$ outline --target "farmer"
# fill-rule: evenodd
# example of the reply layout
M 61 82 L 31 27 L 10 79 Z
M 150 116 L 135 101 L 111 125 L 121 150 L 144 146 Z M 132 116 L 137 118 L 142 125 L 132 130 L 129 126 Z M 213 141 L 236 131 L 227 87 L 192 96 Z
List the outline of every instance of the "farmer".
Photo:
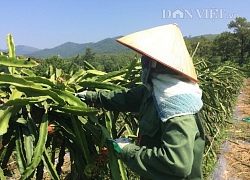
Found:
M 116 40 L 126 46 L 142 54 L 141 62 L 143 71 L 142 76 L 143 85 L 131 89 L 127 91 L 99 91 L 97 92 L 87 91 L 77 94 L 81 97 L 84 96 L 86 101 L 102 105 L 107 110 L 139 112 L 139 127 L 140 133 L 136 144 L 132 143 L 127 139 L 121 138 L 113 141 L 119 148 L 119 158 L 133 171 L 141 176 L 141 179 L 166 180 L 176 180 L 187 179 L 198 180 L 202 179 L 202 159 L 204 147 L 204 132 L 198 113 L 203 104 L 201 99 L 202 93 L 197 83 L 197 78 L 192 60 L 187 50 L 185 43 L 178 26 L 175 24 L 170 24 L 134 33 Z

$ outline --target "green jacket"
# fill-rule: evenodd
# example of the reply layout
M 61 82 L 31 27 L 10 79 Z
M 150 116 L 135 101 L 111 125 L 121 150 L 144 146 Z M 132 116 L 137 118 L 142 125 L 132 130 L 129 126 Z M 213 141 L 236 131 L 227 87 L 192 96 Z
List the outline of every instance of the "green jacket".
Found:
M 139 126 L 141 137 L 139 146 L 134 144 L 129 144 L 122 149 L 121 158 L 130 169 L 146 179 L 163 180 L 179 180 L 183 179 L 202 180 L 202 159 L 204 147 L 204 131 L 198 115 L 188 115 L 177 117 L 170 119 L 166 122 L 162 122 L 159 118 L 150 92 L 143 86 L 139 86 L 126 91 L 113 91 L 107 92 L 103 91 L 95 92 L 87 92 L 86 100 L 102 105 L 105 109 L 119 111 L 139 112 Z

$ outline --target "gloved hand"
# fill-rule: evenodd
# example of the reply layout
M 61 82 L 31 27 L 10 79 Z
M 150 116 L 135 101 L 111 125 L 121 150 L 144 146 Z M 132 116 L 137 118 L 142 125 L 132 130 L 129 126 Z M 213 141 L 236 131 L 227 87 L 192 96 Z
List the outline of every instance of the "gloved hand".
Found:
M 87 98 L 86 97 L 87 90 L 81 92 L 75 93 L 75 96 L 79 98 L 83 101 Z
M 133 142 L 129 139 L 127 138 L 119 138 L 117 139 L 108 139 L 108 142 L 113 144 L 114 150 L 119 154 L 121 152 L 122 148 L 131 143 Z

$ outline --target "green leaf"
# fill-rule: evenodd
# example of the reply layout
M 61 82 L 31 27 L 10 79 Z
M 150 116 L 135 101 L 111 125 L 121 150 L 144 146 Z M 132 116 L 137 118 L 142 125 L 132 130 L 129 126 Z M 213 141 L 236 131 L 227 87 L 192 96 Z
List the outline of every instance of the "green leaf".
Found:
M 130 76 L 133 70 L 135 69 L 136 65 L 138 65 L 138 63 L 135 59 L 134 62 L 133 60 L 131 64 L 128 68 L 128 71 L 126 72 L 125 79 L 128 79 Z
M 54 110 L 58 110 L 68 113 L 80 116 L 85 116 L 94 115 L 98 112 L 97 109 L 92 108 L 88 108 L 87 106 L 87 108 L 75 106 L 68 106 L 66 105 L 62 107 L 58 106 L 55 106 L 51 105 L 51 106 Z
M 83 125 L 82 127 L 81 122 L 72 115 L 71 118 L 71 120 L 73 127 L 76 138 L 76 142 L 73 142 L 78 144 L 80 149 L 83 154 L 84 158 L 85 159 L 87 164 L 90 164 L 92 162 L 90 154 L 88 147 L 88 143 L 86 138 L 85 131 L 83 128 Z
M 63 121 L 59 120 L 55 122 L 57 125 L 58 126 L 60 126 L 62 131 L 63 131 L 65 137 L 66 136 L 69 140 L 74 141 L 75 139 L 75 135 L 74 133 L 67 123 L 66 123 Z
M 120 174 L 118 161 L 117 157 L 115 153 L 115 151 L 112 144 L 110 143 L 106 143 L 107 149 L 108 149 L 108 153 L 110 168 L 112 176 L 112 179 L 116 180 L 120 180 L 121 179 Z M 110 137 L 109 133 L 106 128 L 105 128 L 101 126 L 100 125 L 103 134 L 105 138 L 106 139 L 110 139 Z
M 81 69 L 75 73 L 69 80 L 67 83 L 69 84 L 76 83 L 78 79 L 82 76 L 87 74 L 87 72 L 85 70 Z
M 17 105 L 22 106 L 20 105 L 25 105 L 34 103 L 38 102 L 42 102 L 50 98 L 49 96 L 41 96 L 37 97 L 23 98 L 17 98 L 14 100 L 10 100 L 3 104 L 6 106 L 11 106 L 15 105 L 15 106 Z
M 36 76 L 32 70 L 28 69 L 26 69 L 22 68 L 21 71 L 22 73 L 29 76 L 29 77 L 33 77 Z
M 2 106 L 2 109 L 0 111 L 0 135 L 2 135 L 6 133 L 9 126 L 9 121 L 12 114 L 11 109 L 12 111 L 13 107 L 8 107 L 5 109 L 4 110 Z
M 93 69 L 95 70 L 87 70 L 88 75 L 89 74 L 96 75 L 102 75 L 107 74 L 105 72 L 97 70 Z
M 21 117 L 19 118 L 15 121 L 15 122 L 25 125 L 27 124 L 27 120 L 22 117 Z
M 32 159 L 33 153 L 34 153 L 33 150 L 33 145 L 34 141 L 33 136 L 27 127 L 24 127 L 23 130 L 24 147 L 26 155 L 27 164 L 30 164 Z
M 82 82 L 77 83 L 81 86 L 85 88 L 95 88 L 100 89 L 115 90 L 123 90 L 127 89 L 121 86 L 110 83 L 104 82 L 87 81 L 80 81 Z
M 45 149 L 43 155 L 42 159 L 44 164 L 50 175 L 53 180 L 58 180 L 60 179 L 54 166 L 53 163 L 52 163 L 48 152 L 47 149 Z
M 37 66 L 39 64 L 36 61 L 32 60 L 22 59 L 18 59 L 14 57 L 9 57 L 1 55 L 0 56 L 0 65 L 2 65 L 12 67 L 30 68 L 31 67 Z
M 15 46 L 13 36 L 11 34 L 7 34 L 7 39 L 8 53 L 9 57 L 15 57 Z
M 23 78 L 15 76 L 8 74 L 0 74 L 0 84 L 7 84 L 16 86 L 21 87 L 33 88 L 44 89 L 42 86 L 31 81 L 27 81 Z
M 1 167 L 0 168 L 0 179 L 2 180 L 6 180 L 5 175 L 4 177 L 4 173 Z
M 54 92 L 50 90 L 36 88 L 30 87 L 16 87 L 17 90 L 25 93 L 27 97 L 43 96 L 47 96 L 56 103 L 62 106 L 64 106 L 66 104 L 65 101 Z
M 17 105 L 16 106 L 12 106 L 6 107 L 8 106 L 2 106 L 0 110 L 0 135 L 2 135 L 6 133 L 9 126 L 9 121 L 12 115 L 19 111 L 21 107 Z M 17 98 L 20 98 L 22 93 L 18 92 L 20 91 L 14 90 L 13 90 L 12 94 L 10 96 L 10 100 Z
M 117 80 L 122 80 L 122 78 L 120 78 L 120 75 L 124 74 L 127 70 L 125 69 L 122 70 L 110 72 L 104 75 L 98 77 L 96 80 L 97 81 L 101 82 L 107 80 L 111 80 L 111 78 Z
M 20 180 L 23 180 L 28 178 L 36 168 L 40 162 L 42 158 L 43 154 L 45 150 L 45 146 L 47 138 L 48 133 L 47 129 L 49 120 L 48 121 L 48 117 L 47 108 L 43 116 L 42 121 L 40 127 L 38 140 L 34 153 L 34 155 L 30 164 L 28 164 L 25 170 L 22 174 Z
M 122 180 L 128 180 L 128 178 L 126 168 L 124 165 L 124 163 L 119 159 L 118 158 L 119 169 L 121 173 Z
M 85 129 L 89 130 L 91 133 L 95 138 L 97 142 L 97 143 L 101 148 L 104 147 L 104 144 L 106 140 L 107 139 L 103 138 L 101 131 L 99 126 L 101 126 L 100 124 L 96 125 L 95 125 L 91 123 L 86 119 L 84 117 L 78 116 L 78 118 L 83 125 Z M 98 121 L 96 116 L 88 116 L 91 120 L 89 121 L 95 121 L 97 124 L 97 120 Z
M 40 85 L 47 87 L 48 86 L 53 87 L 56 85 L 48 79 L 47 79 L 43 77 L 36 76 L 34 77 L 25 77 L 25 80 L 35 82 L 33 83 L 38 83 Z
M 13 152 L 15 149 L 15 136 L 13 136 L 13 131 L 10 131 L 7 133 L 11 136 L 4 144 L 2 140 L 2 143 L 6 146 L 5 144 L 8 143 L 7 148 L 3 151 L 5 151 L 4 154 L 2 150 L 1 154 L 1 167 L 7 167 L 7 165 L 11 156 L 12 154 L 13 156 Z
M 26 165 L 26 159 L 25 159 L 23 143 L 21 131 L 19 126 L 16 126 L 15 129 L 16 129 L 15 133 L 15 137 L 16 141 L 15 139 L 16 151 L 16 159 L 19 169 L 20 173 L 23 173 L 25 171 Z
M 63 100 L 69 104 L 69 105 L 78 106 L 83 107 L 81 108 L 85 108 L 88 106 L 77 97 L 71 93 L 57 89 L 51 89 L 51 91 L 55 92 L 60 98 L 65 99 Z
M 84 68 L 88 70 L 95 70 L 94 66 L 93 66 L 85 60 L 84 61 Z

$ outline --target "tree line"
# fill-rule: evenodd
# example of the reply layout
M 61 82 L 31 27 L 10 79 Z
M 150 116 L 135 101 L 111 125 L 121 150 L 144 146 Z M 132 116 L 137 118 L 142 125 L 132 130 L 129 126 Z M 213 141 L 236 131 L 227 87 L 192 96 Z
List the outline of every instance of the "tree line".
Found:
M 241 66 L 248 64 L 250 59 L 250 22 L 248 22 L 246 18 L 242 17 L 238 17 L 227 25 L 229 31 L 223 32 L 212 39 L 201 36 L 198 38 L 184 38 L 189 52 L 196 58 L 204 58 L 208 59 L 211 63 L 222 63 L 227 61 L 231 61 L 237 63 Z M 98 70 L 107 72 L 116 71 L 131 63 L 135 58 L 139 58 L 141 56 L 135 52 L 130 52 L 107 54 L 96 54 L 92 52 L 90 47 L 87 47 L 84 54 L 69 58 L 62 58 L 58 56 L 54 56 L 43 59 L 37 59 L 37 62 L 41 64 L 35 68 L 36 75 L 40 75 L 45 76 L 49 70 L 49 66 L 52 66 L 54 68 L 61 69 L 66 72 L 71 72 L 68 70 L 73 70 L 74 73 L 81 68 L 85 68 L 84 63 L 85 61 L 89 63 Z
M 191 54 L 193 53 L 198 43 L 199 43 L 195 56 L 199 58 L 205 58 L 209 59 L 213 62 L 219 62 L 232 61 L 241 65 L 248 64 L 250 59 L 250 22 L 248 22 L 246 18 L 241 17 L 237 17 L 235 20 L 230 22 L 227 26 L 230 31 L 223 32 L 212 39 L 208 39 L 202 36 L 200 38 L 192 40 L 186 40 L 186 42 L 188 49 Z

